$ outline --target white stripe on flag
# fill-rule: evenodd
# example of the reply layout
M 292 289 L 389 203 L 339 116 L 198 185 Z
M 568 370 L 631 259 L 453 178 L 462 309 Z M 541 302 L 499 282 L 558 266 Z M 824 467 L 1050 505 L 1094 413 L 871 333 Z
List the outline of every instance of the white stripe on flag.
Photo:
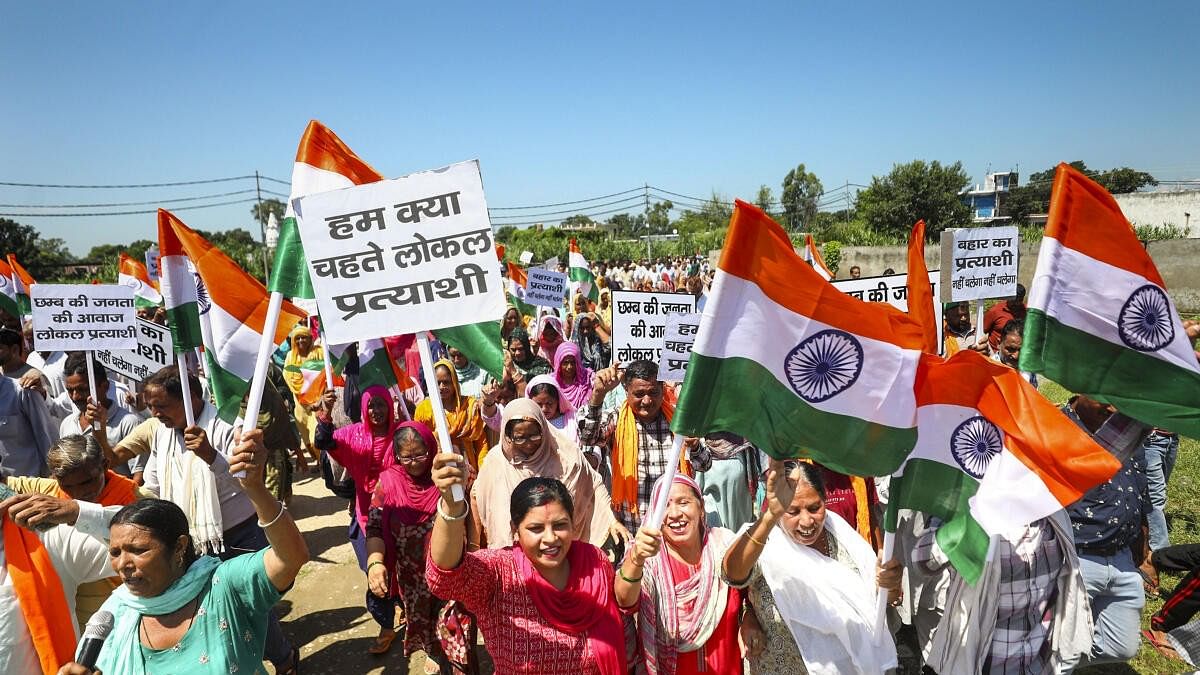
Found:
M 1125 345 L 1120 336 L 1117 322 L 1123 305 L 1137 289 L 1150 283 L 1146 278 L 1095 259 L 1063 245 L 1053 238 L 1047 237 L 1042 241 L 1036 275 L 1032 282 L 1029 307 L 1043 308 L 1046 314 L 1064 324 L 1119 346 Z M 1178 325 L 1178 312 L 1168 296 L 1170 319 L 1177 323 L 1174 337 L 1170 345 L 1161 350 L 1143 353 L 1190 371 L 1200 373 L 1200 368 L 1189 340 Z M 1052 276 L 1046 276 L 1048 270 Z
M 703 330 L 693 349 L 697 353 L 716 358 L 741 357 L 753 360 L 769 370 L 780 383 L 792 390 L 784 368 L 788 355 L 802 339 L 832 327 L 779 305 L 765 295 L 757 285 L 722 271 L 718 273 L 712 287 L 703 322 L 711 330 Z M 897 428 L 915 427 L 916 410 L 912 390 L 920 354 L 918 350 L 905 350 L 894 344 L 854 335 L 864 353 L 862 371 L 855 382 L 843 392 L 827 400 L 808 404 L 822 411 L 862 418 L 867 421 Z
M 285 212 L 285 217 L 294 217 L 291 203 L 291 199 L 327 191 L 350 187 L 355 185 L 350 179 L 343 175 L 296 161 L 293 168 L 290 197 Z

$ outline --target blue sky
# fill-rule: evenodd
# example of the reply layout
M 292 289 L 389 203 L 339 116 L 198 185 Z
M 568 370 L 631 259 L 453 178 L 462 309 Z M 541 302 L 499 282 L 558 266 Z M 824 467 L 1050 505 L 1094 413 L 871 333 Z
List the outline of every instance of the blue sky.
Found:
M 1194 2 L 954 3 L 790 2 L 429 3 L 9 3 L 0 22 L 0 182 L 95 184 L 168 182 L 261 173 L 287 180 L 300 134 L 310 117 L 322 120 L 377 169 L 391 176 L 479 157 L 490 206 L 506 207 L 583 199 L 648 184 L 686 194 L 752 198 L 761 183 L 778 190 L 783 174 L 802 161 L 830 188 L 863 182 L 911 159 L 960 160 L 978 183 L 987 169 L 1019 168 L 1023 177 L 1063 160 L 1084 159 L 1091 167 L 1133 166 L 1167 179 L 1200 178 L 1197 71 L 1200 4 Z M 0 187 L 2 204 L 78 204 L 152 201 L 249 189 L 253 180 L 200 186 L 125 190 Z M 154 237 L 153 215 L 18 218 L 83 255 L 91 245 Z M 177 212 L 184 221 L 200 229 L 255 228 L 247 204 Z M 5 206 L 0 214 L 38 211 Z

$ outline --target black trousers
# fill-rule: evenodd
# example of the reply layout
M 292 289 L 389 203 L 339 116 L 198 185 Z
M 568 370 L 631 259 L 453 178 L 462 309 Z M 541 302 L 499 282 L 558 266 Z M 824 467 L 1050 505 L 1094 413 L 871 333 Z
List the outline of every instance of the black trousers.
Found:
M 1151 617 L 1151 625 L 1154 630 L 1169 631 L 1186 623 L 1200 610 L 1200 544 L 1187 544 L 1165 547 L 1154 552 L 1151 560 L 1159 571 L 1188 573 L 1168 597 L 1162 609 Z

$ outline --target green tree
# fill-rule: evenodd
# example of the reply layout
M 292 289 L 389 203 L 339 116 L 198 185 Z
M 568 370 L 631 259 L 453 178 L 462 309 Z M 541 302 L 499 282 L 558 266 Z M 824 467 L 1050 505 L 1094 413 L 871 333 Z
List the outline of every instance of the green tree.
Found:
M 281 222 L 284 216 L 286 209 L 286 204 L 278 199 L 272 198 L 253 204 L 251 208 L 251 213 L 255 220 L 261 225 L 265 227 L 269 219 L 269 214 L 274 213 L 276 217 L 276 222 Z
M 1013 188 L 1000 201 L 1000 215 L 1009 217 L 1016 225 L 1027 225 L 1031 215 L 1048 213 L 1049 204 L 1056 167 L 1052 167 L 1047 170 L 1030 174 L 1027 184 Z M 1111 193 L 1116 194 L 1134 192 L 1144 187 L 1157 185 L 1158 181 L 1151 174 L 1127 167 L 1123 167 L 1107 170 L 1090 170 L 1083 161 L 1076 160 L 1070 163 L 1072 167 L 1090 177 Z
M 856 204 L 856 212 L 870 227 L 880 232 L 894 236 L 907 235 L 917 220 L 925 219 L 927 236 L 933 240 L 943 229 L 969 224 L 970 210 L 958 195 L 968 185 L 969 179 L 960 162 L 944 165 L 937 161 L 915 160 L 909 163 L 896 165 L 886 177 L 873 177 L 870 186 L 858 193 Z
M 651 234 L 664 234 L 669 232 L 671 228 L 670 217 L 670 211 L 674 206 L 670 200 L 653 203 L 646 216 L 646 221 L 648 225 L 648 229 Z
M 208 232 L 197 230 L 199 234 L 219 249 L 250 274 L 261 280 L 264 279 L 263 245 L 243 227 L 217 232 Z
M 568 229 L 592 225 L 595 221 L 587 215 L 581 214 L 574 214 L 566 218 L 560 223 L 560 227 Z
M 60 266 L 76 261 L 67 249 L 64 241 L 59 238 L 42 239 L 33 226 L 18 223 L 8 219 L 0 218 L 0 255 L 13 254 L 24 268 L 36 279 L 48 279 L 60 275 Z
M 627 213 L 619 213 L 609 218 L 607 222 L 613 229 L 614 236 L 619 238 L 633 236 L 637 230 L 645 227 L 645 218 L 643 214 L 631 215 Z
M 787 227 L 793 230 L 799 230 L 814 218 L 818 210 L 818 201 L 823 192 L 823 186 L 815 173 L 808 172 L 802 162 L 786 174 L 783 180 L 781 201 L 784 213 L 784 220 Z
M 755 204 L 766 213 L 770 216 L 775 207 L 774 198 L 771 188 L 763 183 L 758 190 L 755 200 Z

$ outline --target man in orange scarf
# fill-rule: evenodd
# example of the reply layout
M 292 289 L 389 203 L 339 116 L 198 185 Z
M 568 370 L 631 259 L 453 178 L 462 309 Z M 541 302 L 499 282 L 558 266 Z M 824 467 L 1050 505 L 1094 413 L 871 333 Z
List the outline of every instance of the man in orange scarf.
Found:
M 15 495 L 6 484 L 0 487 L 0 519 L 3 529 L 0 547 L 0 615 L 5 619 L 0 624 L 0 673 L 56 673 L 62 665 L 73 660 L 78 634 L 74 613 L 74 601 L 78 585 L 114 576 L 108 558 L 107 523 L 120 507 L 104 508 L 97 504 L 62 500 L 39 494 Z
M 592 395 L 580 418 L 580 444 L 610 448 L 612 479 L 612 507 L 619 520 L 632 532 L 638 531 L 643 517 L 649 512 L 651 491 L 655 482 L 665 471 L 673 439 L 669 426 L 674 410 L 674 393 L 658 380 L 658 365 L 650 361 L 642 360 L 629 363 L 622 377 L 618 377 L 619 364 L 594 374 Z M 695 471 L 706 471 L 711 464 L 710 454 L 698 440 L 689 438 L 684 445 L 685 456 L 691 461 L 681 459 L 681 468 L 690 475 Z M 605 397 L 620 381 L 626 390 L 626 400 L 615 409 L 601 410 Z

